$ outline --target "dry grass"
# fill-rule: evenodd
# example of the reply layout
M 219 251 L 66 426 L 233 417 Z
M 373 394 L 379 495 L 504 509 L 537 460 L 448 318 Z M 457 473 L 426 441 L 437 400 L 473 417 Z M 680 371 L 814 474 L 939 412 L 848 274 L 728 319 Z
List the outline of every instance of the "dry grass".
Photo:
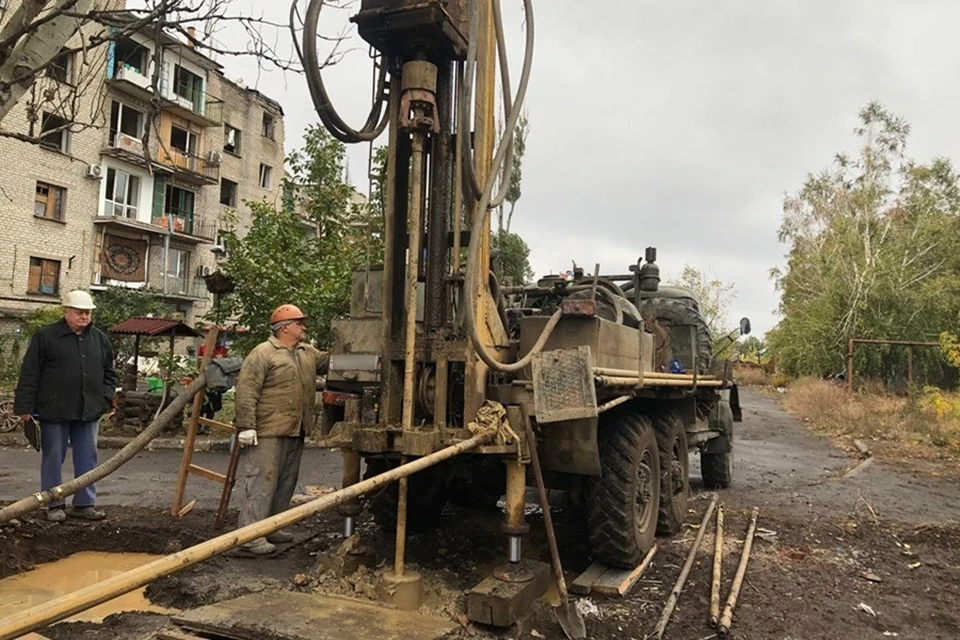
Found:
M 898 396 L 874 389 L 850 395 L 838 384 L 811 378 L 804 378 L 792 383 L 784 397 L 784 405 L 788 411 L 807 422 L 817 431 L 832 436 L 847 439 L 858 438 L 892 446 L 871 446 L 876 452 L 885 451 L 893 457 L 953 457 L 960 454 L 960 420 L 957 415 L 930 401 L 927 393 L 914 397 Z M 960 403 L 960 396 L 936 394 L 948 403 Z
M 734 365 L 733 376 L 737 383 L 742 386 L 770 386 L 770 376 L 759 367 L 747 367 Z

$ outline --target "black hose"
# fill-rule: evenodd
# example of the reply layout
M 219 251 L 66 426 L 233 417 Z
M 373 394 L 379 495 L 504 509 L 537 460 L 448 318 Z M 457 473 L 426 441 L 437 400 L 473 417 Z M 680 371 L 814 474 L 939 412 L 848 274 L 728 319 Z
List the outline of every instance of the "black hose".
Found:
M 0 523 L 6 522 L 54 502 L 58 502 L 109 475 L 131 459 L 159 434 L 196 394 L 204 389 L 206 385 L 205 374 L 200 374 L 189 386 L 170 403 L 148 427 L 113 456 L 93 469 L 80 476 L 46 491 L 36 493 L 0 509 Z
M 378 82 L 377 95 L 366 122 L 361 129 L 355 130 L 343 120 L 333 106 L 324 86 L 317 50 L 317 42 L 319 19 L 324 0 L 310 0 L 304 19 L 303 32 L 303 49 L 299 46 L 296 35 L 295 22 L 297 3 L 292 3 L 290 15 L 290 28 L 295 48 L 303 66 L 311 96 L 316 110 L 322 122 L 336 139 L 345 143 L 351 143 L 371 141 L 378 137 L 388 125 L 389 113 L 382 110 L 385 103 L 387 66 L 386 59 L 382 61 Z

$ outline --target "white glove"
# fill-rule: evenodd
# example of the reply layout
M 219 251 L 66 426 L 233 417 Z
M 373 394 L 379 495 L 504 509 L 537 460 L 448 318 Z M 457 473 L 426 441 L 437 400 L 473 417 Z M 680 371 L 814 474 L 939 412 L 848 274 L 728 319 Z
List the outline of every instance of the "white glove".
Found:
M 239 432 L 238 436 L 238 440 L 241 446 L 255 446 L 258 444 L 257 433 L 256 429 L 247 429 Z

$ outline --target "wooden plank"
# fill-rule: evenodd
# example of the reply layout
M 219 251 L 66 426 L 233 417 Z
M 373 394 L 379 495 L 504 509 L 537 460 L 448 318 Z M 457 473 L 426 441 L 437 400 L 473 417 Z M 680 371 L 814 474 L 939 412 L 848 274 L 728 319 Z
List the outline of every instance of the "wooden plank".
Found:
M 508 582 L 491 575 L 467 592 L 467 618 L 474 622 L 500 627 L 507 627 L 511 625 L 524 614 L 528 612 L 535 601 L 544 595 L 548 587 L 552 573 L 550 565 L 541 562 L 522 560 L 522 567 L 532 573 L 532 578 L 524 582 Z
M 169 630 L 161 630 L 154 636 L 155 640 L 207 640 L 205 638 L 184 632 Z
M 373 637 L 379 640 L 436 640 L 457 627 L 455 622 L 435 617 L 388 609 L 371 603 L 345 598 L 284 591 L 263 591 L 188 611 L 174 617 L 176 624 L 188 630 L 238 640 L 365 640 Z
M 189 472 L 193 473 L 214 481 L 224 484 L 226 480 L 226 476 L 217 472 L 211 470 L 191 463 L 188 467 Z
M 602 575 L 592 586 L 592 591 L 609 596 L 623 596 L 630 590 L 649 565 L 658 548 L 655 544 L 645 557 L 639 566 L 631 570 L 607 569 Z
M 608 566 L 598 563 L 593 563 L 570 585 L 569 590 L 572 593 L 583 595 L 589 594 L 594 583 L 607 571 Z

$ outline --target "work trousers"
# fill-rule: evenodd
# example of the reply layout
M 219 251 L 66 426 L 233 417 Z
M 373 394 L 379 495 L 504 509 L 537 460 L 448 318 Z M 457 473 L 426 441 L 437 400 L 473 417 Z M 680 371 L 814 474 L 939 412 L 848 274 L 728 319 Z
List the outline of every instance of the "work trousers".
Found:
M 297 437 L 266 437 L 260 438 L 257 445 L 245 447 L 241 452 L 242 484 L 242 497 L 238 522 L 239 527 L 243 527 L 277 514 L 288 509 L 297 484 L 303 451 L 304 436 Z
M 97 444 L 98 428 L 98 421 L 67 421 L 57 422 L 43 421 L 40 428 L 41 440 L 41 490 L 46 491 L 62 484 L 62 466 L 66 459 L 68 444 L 72 449 L 72 457 L 74 469 L 74 477 L 79 477 L 97 466 L 98 460 Z M 96 500 L 96 484 L 91 484 L 73 495 L 73 506 L 78 507 L 94 506 Z M 64 508 L 64 503 L 61 501 L 50 503 L 49 508 Z

